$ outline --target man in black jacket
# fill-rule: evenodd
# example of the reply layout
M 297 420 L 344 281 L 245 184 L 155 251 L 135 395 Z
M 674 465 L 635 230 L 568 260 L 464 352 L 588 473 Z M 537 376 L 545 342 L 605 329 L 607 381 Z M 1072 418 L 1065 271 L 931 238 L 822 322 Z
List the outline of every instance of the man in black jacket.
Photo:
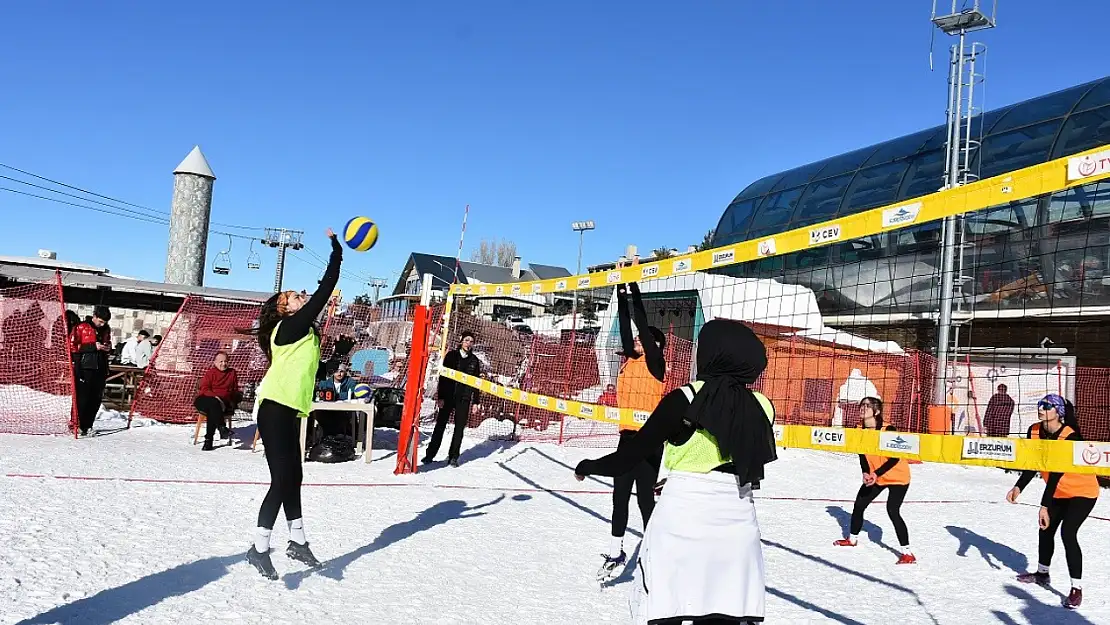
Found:
M 479 403 L 479 390 L 442 376 L 439 380 L 436 399 L 439 410 L 435 426 L 423 463 L 431 463 L 438 452 L 450 416 L 454 413 L 454 426 L 449 453 L 449 463 L 457 468 L 463 434 L 467 426 L 472 407 Z M 477 378 L 481 372 L 481 364 L 477 356 L 472 353 L 474 334 L 469 331 L 463 331 L 458 349 L 450 351 L 445 357 L 443 366 Z

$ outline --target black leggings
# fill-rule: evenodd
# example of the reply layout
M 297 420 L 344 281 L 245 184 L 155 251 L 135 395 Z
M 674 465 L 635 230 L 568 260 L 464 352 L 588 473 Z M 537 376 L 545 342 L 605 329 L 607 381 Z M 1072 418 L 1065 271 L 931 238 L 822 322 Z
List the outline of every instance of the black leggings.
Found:
M 1061 538 L 1065 548 L 1065 554 L 1070 577 L 1076 580 L 1082 579 L 1082 552 L 1077 539 L 1078 530 L 1095 506 L 1096 498 L 1075 497 L 1073 498 L 1053 498 L 1048 507 L 1050 522 L 1048 528 L 1039 530 L 1039 563 L 1046 567 L 1050 565 L 1053 556 L 1057 529 L 1061 529 Z
M 908 485 L 895 485 L 883 486 L 876 484 L 871 486 L 862 485 L 857 495 L 852 513 L 850 531 L 851 535 L 857 535 L 862 531 L 865 510 L 884 489 L 888 489 L 887 510 L 888 514 L 894 526 L 900 546 L 909 546 L 908 529 L 899 512 L 908 490 Z
M 627 528 L 629 516 L 629 506 L 633 485 L 636 485 L 637 498 L 644 526 L 646 527 L 655 506 L 654 488 L 656 483 L 657 471 L 647 461 L 640 461 L 632 471 L 614 479 L 612 527 L 612 537 L 623 537 Z
M 302 518 L 301 501 L 301 487 L 303 476 L 300 436 L 300 420 L 295 409 L 264 399 L 259 406 L 257 422 L 264 448 L 271 479 L 270 487 L 260 507 L 257 526 L 272 530 L 279 512 L 283 507 L 287 522 Z
M 214 437 L 216 431 L 225 426 L 224 406 L 220 399 L 210 396 L 198 396 L 194 402 L 194 407 L 206 417 L 206 432 L 205 439 L 211 441 Z

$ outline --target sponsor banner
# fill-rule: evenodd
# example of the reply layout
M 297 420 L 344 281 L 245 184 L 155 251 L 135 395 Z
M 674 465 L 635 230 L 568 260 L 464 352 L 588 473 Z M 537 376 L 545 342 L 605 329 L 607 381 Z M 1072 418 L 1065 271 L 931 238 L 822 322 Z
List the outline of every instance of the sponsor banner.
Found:
M 660 271 L 660 265 L 658 264 L 644 265 L 641 270 L 641 279 L 646 279 L 654 277 L 659 275 Z
M 593 417 L 595 413 L 595 409 L 593 405 L 589 404 L 581 404 L 579 407 L 579 414 L 584 417 Z
M 521 403 L 528 403 L 529 401 L 529 397 L 528 393 L 524 391 L 520 391 L 519 395 L 519 399 Z
M 650 413 L 646 411 L 633 411 L 633 420 L 634 422 L 642 425 L 646 422 L 650 415 Z
M 511 291 L 513 295 L 520 295 L 522 292 L 522 287 L 519 285 L 514 285 Z
M 616 284 L 622 282 L 622 272 L 618 271 L 612 271 L 607 274 L 607 284 Z
M 890 452 L 916 455 L 920 455 L 920 439 L 918 435 L 912 434 L 885 431 L 880 433 L 879 444 L 880 450 Z
M 773 426 L 774 435 L 776 443 L 780 443 L 783 441 L 784 433 L 784 427 L 777 424 Z
M 495 294 L 498 295 L 503 295 L 505 291 L 504 286 L 497 286 L 495 289 Z
M 532 294 L 536 294 L 540 293 L 542 289 L 542 285 L 538 283 L 536 283 L 531 286 L 531 292 Z
M 581 289 L 584 288 L 589 288 L 591 283 L 591 279 L 587 276 L 578 279 L 577 284 L 577 288 Z
M 556 411 L 565 413 L 568 412 L 568 405 L 566 400 L 558 399 L 556 401 Z
M 712 265 L 715 266 L 730 264 L 734 262 L 736 258 L 735 248 L 729 248 L 727 249 L 714 251 L 712 257 Z
M 840 224 L 831 224 L 831 225 L 810 229 L 809 234 L 809 246 L 820 245 L 840 240 L 842 230 Z
M 556 281 L 556 290 L 559 291 L 567 290 L 568 286 L 568 281 L 564 279 Z
M 540 395 L 542 396 L 537 396 L 537 405 L 542 408 L 549 408 L 549 397 Z
M 607 407 L 604 414 L 607 420 L 613 422 L 620 422 L 620 412 L 619 408 Z
M 1073 157 L 1068 159 L 1067 164 L 1067 181 L 1071 181 L 1090 177 L 1105 173 L 1110 172 L 1110 150 L 1105 150 L 1097 153 L 1079 157 Z
M 1016 460 L 1016 443 L 1014 439 L 968 437 L 963 440 L 962 458 L 969 459 L 995 460 L 1012 462 Z
M 1081 467 L 1110 467 L 1110 443 L 1100 443 L 1084 441 L 1078 441 L 1073 443 L 1073 465 Z
M 844 430 L 840 428 L 811 427 L 812 440 L 812 444 L 816 446 L 825 446 L 844 447 L 846 443 Z
M 915 203 L 884 209 L 882 213 L 882 228 L 890 228 L 904 226 L 915 222 L 922 206 L 921 202 L 915 202 Z
M 777 246 L 774 238 L 769 238 L 759 243 L 757 249 L 757 254 L 762 257 L 770 256 L 777 253 Z
M 680 259 L 673 262 L 672 271 L 673 274 L 679 274 L 691 272 L 693 267 L 692 260 L 688 258 L 683 259 Z

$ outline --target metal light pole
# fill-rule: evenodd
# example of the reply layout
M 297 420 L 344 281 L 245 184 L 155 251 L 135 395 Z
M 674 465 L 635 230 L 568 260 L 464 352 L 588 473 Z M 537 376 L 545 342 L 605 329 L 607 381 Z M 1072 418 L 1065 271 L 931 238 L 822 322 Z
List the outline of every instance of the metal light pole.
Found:
M 579 233 L 579 246 L 575 276 L 581 274 L 581 265 L 584 236 L 585 231 L 591 230 L 595 229 L 595 223 L 591 220 L 581 221 L 572 222 L 572 230 Z M 572 316 L 572 333 L 577 327 L 577 321 L 578 291 L 576 284 L 573 293 Z
M 973 105 L 973 90 L 979 76 L 975 70 L 975 62 L 982 51 L 981 44 L 966 45 L 967 33 L 995 27 L 995 9 L 989 15 L 980 8 L 980 0 L 975 0 L 972 8 L 957 9 L 957 1 L 953 0 L 950 14 L 938 16 L 934 0 L 932 22 L 942 33 L 959 38 L 950 53 L 949 90 L 945 171 L 945 188 L 955 188 L 977 178 L 970 170 L 970 154 L 979 145 L 970 135 L 972 128 L 971 120 L 977 112 Z M 937 339 L 937 368 L 933 399 L 934 405 L 945 405 L 953 326 L 952 310 L 956 281 L 957 231 L 963 228 L 963 219 L 951 216 L 943 219 L 942 230 L 940 302 Z

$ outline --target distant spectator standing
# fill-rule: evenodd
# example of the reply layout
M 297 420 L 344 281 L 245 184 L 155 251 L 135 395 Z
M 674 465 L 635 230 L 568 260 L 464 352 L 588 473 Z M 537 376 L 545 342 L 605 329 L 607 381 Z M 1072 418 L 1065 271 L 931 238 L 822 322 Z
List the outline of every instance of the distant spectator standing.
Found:
M 214 358 L 213 364 L 203 376 L 199 386 L 198 396 L 194 402 L 195 409 L 205 415 L 207 428 L 202 450 L 207 451 L 214 449 L 213 443 L 215 432 L 218 430 L 225 441 L 230 437 L 230 429 L 224 417 L 234 414 L 235 408 L 242 398 L 237 377 L 236 371 L 229 366 L 229 358 L 227 352 L 219 351 Z
M 145 330 L 140 330 L 137 334 L 131 337 L 125 342 L 122 350 L 120 362 L 124 365 L 133 366 L 145 369 L 149 363 L 153 350 L 149 340 L 150 334 Z
M 456 382 L 452 379 L 440 376 L 436 396 L 437 406 L 439 410 L 432 436 L 429 442 L 423 463 L 433 462 L 438 451 L 449 419 L 454 413 L 454 428 L 448 454 L 449 463 L 453 466 L 458 466 L 462 439 L 473 407 L 478 404 L 480 393 L 473 387 Z M 474 340 L 474 333 L 465 330 L 461 336 L 459 347 L 447 353 L 443 362 L 443 368 L 450 368 L 470 376 L 479 377 L 481 372 L 481 362 L 472 351 Z
M 997 437 L 1008 437 L 1011 429 L 1011 420 L 1015 405 L 1014 399 L 1008 395 L 1008 387 L 1004 384 L 999 384 L 996 392 L 990 399 L 986 407 L 983 422 L 988 436 Z
M 107 306 L 97 306 L 94 310 L 93 315 L 75 326 L 69 337 L 71 354 L 73 355 L 76 393 L 75 401 L 78 418 L 79 432 L 81 437 L 89 436 L 98 413 L 108 372 L 108 360 L 107 355 L 111 350 L 110 330 L 106 327 L 112 316 Z

